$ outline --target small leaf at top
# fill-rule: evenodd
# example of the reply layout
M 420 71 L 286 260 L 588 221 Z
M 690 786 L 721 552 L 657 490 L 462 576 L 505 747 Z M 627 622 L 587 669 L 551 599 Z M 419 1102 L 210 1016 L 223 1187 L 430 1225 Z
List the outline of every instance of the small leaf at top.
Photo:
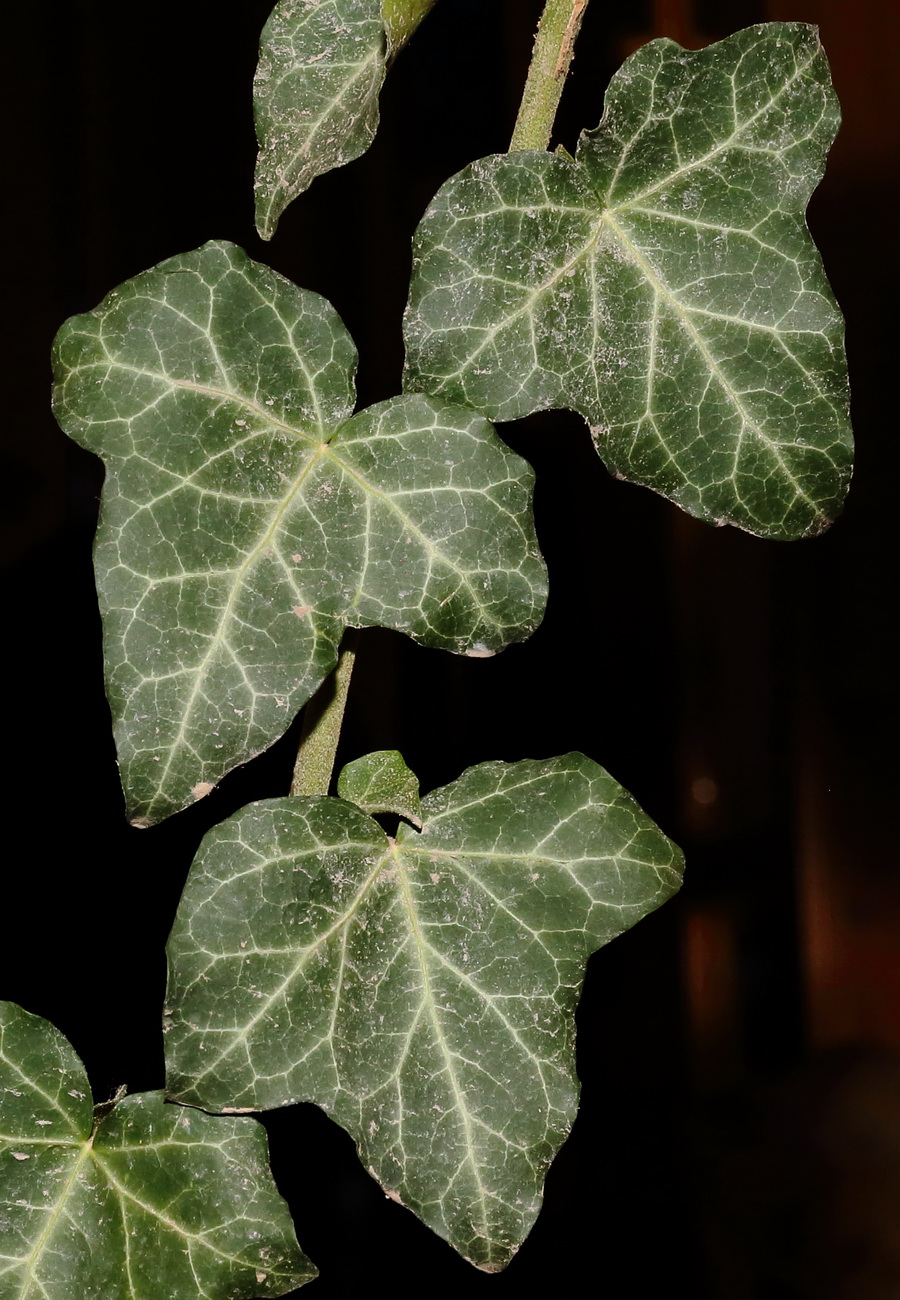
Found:
M 56 339 L 54 408 L 63 428 L 108 465 L 94 559 L 104 620 L 107 685 L 129 815 L 148 824 L 205 795 L 225 772 L 271 743 L 334 666 L 343 625 L 393 627 L 428 645 L 474 654 L 493 652 L 533 631 L 543 609 L 547 588 L 531 519 L 532 472 L 475 412 L 417 396 L 390 399 L 351 418 L 356 350 L 334 309 L 318 295 L 304 292 L 224 242 L 167 261 L 119 287 L 93 312 L 68 320 Z
M 355 159 L 368 149 L 376 132 L 379 118 L 378 99 L 388 64 L 405 44 L 437 0 L 279 0 L 261 34 L 259 62 L 254 82 L 254 112 L 259 146 L 255 183 L 257 228 L 262 239 L 271 239 L 284 209 L 320 175 Z
M 344 766 L 339 776 L 337 789 L 339 796 L 369 814 L 394 813 L 421 827 L 419 812 L 420 803 L 418 778 L 407 766 L 399 751 L 376 751 Z
M 260 146 L 255 179 L 257 228 L 264 239 L 271 239 L 282 211 L 319 175 L 355 159 L 369 147 L 378 126 L 378 98 L 385 72 L 385 33 L 380 0 L 278 0 L 261 34 L 259 62 L 254 82 L 254 109 L 257 135 Z
M 503 1268 L 537 1217 L 546 1169 L 570 1129 L 577 1101 L 573 1046 L 574 1014 L 588 956 L 668 898 L 680 884 L 682 857 L 622 788 L 590 759 L 575 753 L 554 760 L 482 764 L 421 801 L 422 831 L 403 824 L 394 842 L 365 814 L 339 799 L 298 797 L 261 802 L 225 821 L 206 836 L 190 872 L 169 942 L 168 1083 L 173 1097 L 208 1109 L 263 1108 L 315 1101 L 351 1132 L 365 1163 L 386 1189 L 481 1268 Z
M 0 1004 L 0 1297 L 4 1300 L 243 1300 L 282 1296 L 313 1278 L 316 1271 L 299 1250 L 287 1207 L 276 1189 L 269 1170 L 265 1130 L 253 1119 L 217 1118 L 166 1103 L 162 1093 L 139 1093 L 97 1110 L 93 1125 L 90 1090 L 85 1070 L 66 1039 L 48 1022 L 6 1001 Z
M 813 27 L 775 22 L 750 28 L 697 52 L 660 39 L 638 50 L 611 80 L 600 127 L 581 136 L 576 162 L 548 153 L 526 152 L 480 159 L 441 189 L 417 232 L 415 267 L 407 323 L 407 387 L 467 403 L 492 418 L 508 420 L 545 408 L 571 407 L 585 416 L 605 463 L 615 474 L 652 487 L 703 520 L 731 524 L 767 537 L 793 538 L 822 531 L 839 511 L 850 475 L 851 447 L 842 321 L 804 221 L 805 206 L 820 176 L 840 118 L 825 57 Z

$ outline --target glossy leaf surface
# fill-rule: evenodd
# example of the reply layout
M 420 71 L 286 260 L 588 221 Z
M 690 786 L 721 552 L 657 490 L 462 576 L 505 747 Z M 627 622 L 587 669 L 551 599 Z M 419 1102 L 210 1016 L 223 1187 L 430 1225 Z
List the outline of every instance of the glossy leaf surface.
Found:
M 129 815 L 144 822 L 156 821 L 208 792 L 225 772 L 271 743 L 334 665 L 344 624 L 391 626 L 428 645 L 477 654 L 491 653 L 533 631 L 543 611 L 547 588 L 531 519 L 532 473 L 474 412 L 417 396 L 396 398 L 351 417 L 356 350 L 332 306 L 252 261 L 233 245 L 214 243 L 166 262 L 119 287 L 95 311 L 68 321 L 57 338 L 55 410 L 64 429 L 108 465 L 94 559 L 104 620 L 107 685 Z
M 313 1278 L 315 1270 L 298 1249 L 287 1207 L 278 1194 L 268 1168 L 265 1130 L 255 1120 L 214 1117 L 165 1103 L 163 1093 L 142 1093 L 124 1098 L 94 1120 L 87 1075 L 69 1043 L 52 1025 L 10 1003 L 0 1003 L 0 1297 L 4 1300 L 236 1300 L 281 1296 Z
M 354 1135 L 364 1163 L 389 1191 L 481 1268 L 501 1269 L 524 1237 L 538 1212 L 545 1170 L 569 1130 L 577 1103 L 572 1021 L 588 956 L 672 895 L 680 881 L 681 855 L 612 778 L 581 754 L 556 759 L 480 765 L 421 801 L 422 831 L 402 824 L 395 842 L 358 809 L 340 800 L 299 798 L 266 801 L 244 810 L 208 833 L 192 868 L 170 940 L 167 1047 L 169 1089 L 176 1098 L 211 1109 L 267 1108 L 304 1100 L 317 1102 Z
M 748 29 L 700 51 L 689 51 L 666 39 L 639 48 L 612 79 L 599 129 L 582 135 L 576 159 L 536 151 L 489 157 L 467 168 L 443 187 L 420 225 L 407 326 L 408 388 L 466 402 L 494 419 L 509 420 L 544 408 L 569 407 L 582 413 L 611 472 L 651 487 L 702 519 L 781 539 L 821 532 L 840 509 L 850 471 L 851 443 L 842 321 L 803 218 L 807 201 L 820 176 L 840 117 L 825 57 L 813 27 L 775 23 Z

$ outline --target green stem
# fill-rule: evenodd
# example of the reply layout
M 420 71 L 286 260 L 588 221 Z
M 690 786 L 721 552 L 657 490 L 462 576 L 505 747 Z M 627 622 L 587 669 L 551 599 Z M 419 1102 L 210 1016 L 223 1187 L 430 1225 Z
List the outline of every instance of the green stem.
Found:
M 546 0 L 536 39 L 523 98 L 509 151 L 547 148 L 559 102 L 588 0 Z M 355 656 L 357 631 L 347 628 L 337 667 L 306 705 L 290 794 L 311 796 L 328 795 Z M 390 53 L 395 53 L 406 41 L 437 0 L 381 0 Z
M 337 667 L 305 706 L 301 735 L 291 788 L 291 795 L 319 796 L 328 794 L 355 657 L 358 634 L 355 629 L 348 628 L 345 633 Z
M 520 108 L 510 146 L 510 152 L 529 149 L 544 150 L 548 148 L 559 102 L 573 56 L 575 43 L 589 0 L 546 0 L 536 36 L 532 58 Z

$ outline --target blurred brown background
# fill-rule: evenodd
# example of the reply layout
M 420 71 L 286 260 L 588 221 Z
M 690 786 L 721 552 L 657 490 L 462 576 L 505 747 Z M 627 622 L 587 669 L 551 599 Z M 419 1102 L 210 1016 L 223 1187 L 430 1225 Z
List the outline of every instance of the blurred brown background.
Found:
M 541 1221 L 504 1276 L 478 1275 L 374 1188 L 348 1141 L 312 1106 L 268 1117 L 277 1176 L 294 1209 L 301 1242 L 323 1270 L 308 1299 L 368 1295 L 374 1279 L 402 1295 L 651 1296 L 684 1287 L 700 1300 L 892 1300 L 900 1298 L 900 871 L 894 843 L 897 795 L 897 443 L 895 419 L 900 7 L 871 0 L 661 0 L 590 6 L 556 132 L 567 147 L 600 117 L 604 84 L 626 53 L 659 34 L 696 47 L 758 20 L 818 22 L 844 110 L 844 125 L 808 217 L 846 317 L 859 463 L 845 516 L 820 540 L 775 544 L 698 524 L 647 492 L 608 478 L 578 417 L 559 412 L 500 427 L 502 435 L 537 468 L 536 519 L 552 577 L 548 619 L 533 639 L 490 662 L 457 661 L 382 631 L 364 633 L 341 757 L 396 745 L 431 789 L 475 762 L 584 750 L 618 777 L 687 852 L 688 880 L 678 899 L 592 959 L 578 1030 L 583 1106 L 574 1134 L 553 1168 Z M 132 1090 L 161 1086 L 162 950 L 187 867 L 202 831 L 249 799 L 285 792 L 296 731 L 195 808 L 146 833 L 124 825 L 105 708 L 89 552 L 101 476 L 97 462 L 61 437 L 47 411 L 49 343 L 62 320 L 161 258 L 222 236 L 335 302 L 359 345 L 362 405 L 398 392 L 410 235 L 435 189 L 470 159 L 507 148 L 540 0 L 441 0 L 388 80 L 379 139 L 365 158 L 320 180 L 287 213 L 271 246 L 252 233 L 250 90 L 256 43 L 271 0 L 248 0 L 227 20 L 212 0 L 160 0 L 148 10 L 101 0 L 10 1 L 3 42 L 4 259 L 2 328 L 4 656 L 8 842 L 1 994 L 57 1022 L 86 1060 L 98 1098 L 125 1080 Z

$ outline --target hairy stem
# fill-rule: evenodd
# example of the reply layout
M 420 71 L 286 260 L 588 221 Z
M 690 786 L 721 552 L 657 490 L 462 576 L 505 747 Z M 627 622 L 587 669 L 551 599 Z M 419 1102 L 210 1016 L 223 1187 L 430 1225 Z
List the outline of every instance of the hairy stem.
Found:
M 291 795 L 323 796 L 328 794 L 355 657 L 358 634 L 355 629 L 346 628 L 337 667 L 305 706 L 301 735 L 291 788 Z
M 510 146 L 510 152 L 529 149 L 545 150 L 549 144 L 559 102 L 573 56 L 575 43 L 589 0 L 546 0 L 536 36 L 532 58 L 522 99 Z

